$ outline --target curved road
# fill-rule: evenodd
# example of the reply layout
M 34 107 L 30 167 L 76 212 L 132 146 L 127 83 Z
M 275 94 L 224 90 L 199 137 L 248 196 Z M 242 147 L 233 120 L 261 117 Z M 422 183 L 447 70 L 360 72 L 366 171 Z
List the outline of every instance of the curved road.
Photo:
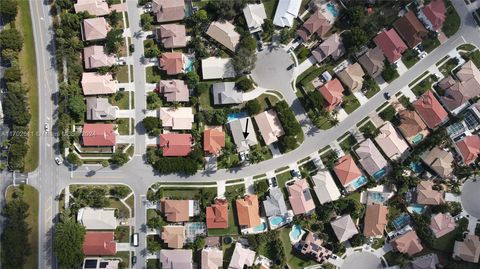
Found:
M 463 0 L 453 0 L 454 5 L 462 19 L 462 26 L 456 34 L 388 86 L 351 114 L 336 127 L 326 131 L 319 130 L 312 126 L 298 100 L 288 84 L 284 89 L 280 89 L 286 101 L 290 104 L 306 134 L 304 143 L 294 150 L 279 157 L 257 164 L 235 169 L 212 171 L 203 171 L 189 177 L 178 175 L 159 175 L 154 173 L 149 165 L 145 163 L 142 156 L 145 151 L 145 137 L 143 130 L 137 126 L 135 134 L 135 156 L 129 163 L 119 169 L 105 168 L 97 166 L 84 166 L 72 172 L 65 166 L 55 166 L 53 159 L 57 153 L 53 150 L 55 145 L 55 138 L 44 134 L 40 140 L 40 157 L 39 168 L 29 175 L 29 183 L 36 187 L 40 192 L 39 215 L 39 268 L 56 268 L 51 249 L 51 233 L 55 216 L 58 211 L 58 204 L 53 198 L 66 186 L 73 183 L 82 184 L 123 183 L 129 185 L 135 193 L 135 230 L 140 233 L 140 245 L 137 249 L 138 265 L 145 265 L 145 211 L 142 202 L 150 185 L 157 182 L 208 182 L 220 180 L 241 178 L 261 174 L 297 162 L 332 142 L 384 103 L 383 93 L 388 92 L 392 96 L 459 45 L 467 42 L 480 46 L 480 32 L 470 12 L 480 5 L 478 1 L 467 8 Z M 46 121 L 52 126 L 56 107 L 53 101 L 58 88 L 56 72 L 53 65 L 55 61 L 51 53 L 54 49 L 50 43 L 53 39 L 52 20 L 48 12 L 50 7 L 44 1 L 30 0 L 32 21 L 33 21 L 38 75 L 40 120 L 40 130 Z M 136 122 L 140 122 L 144 116 L 141 109 L 145 107 L 145 68 L 140 61 L 143 51 L 143 38 L 136 37 L 131 39 L 135 46 L 134 61 L 134 71 Z M 135 1 L 127 1 L 130 24 L 130 34 L 140 31 L 139 18 Z

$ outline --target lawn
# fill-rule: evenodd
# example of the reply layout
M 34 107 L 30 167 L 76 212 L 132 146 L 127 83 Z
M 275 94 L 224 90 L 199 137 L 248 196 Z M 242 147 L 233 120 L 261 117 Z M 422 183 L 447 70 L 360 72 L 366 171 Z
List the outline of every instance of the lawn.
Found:
M 120 92 L 117 92 L 113 95 L 109 97 L 109 102 L 114 106 L 118 106 L 120 110 L 121 109 L 129 109 L 129 93 L 131 92 L 122 91 L 118 91 Z M 134 108 L 134 94 L 131 94 L 132 102 L 132 108 Z
M 29 126 L 29 134 L 38 134 L 39 119 L 38 116 L 38 97 L 36 61 L 32 23 L 30 14 L 29 1 L 18 1 L 18 15 L 15 23 L 17 30 L 21 31 L 24 41 L 23 48 L 19 55 L 19 64 L 22 71 L 22 83 L 25 84 L 28 90 L 28 103 L 32 117 L 31 118 Z M 28 142 L 28 151 L 25 157 L 25 172 L 30 172 L 35 170 L 38 166 L 39 148 L 39 136 L 35 135 L 29 135 Z M 26 268 L 31 268 L 27 266 Z
M 374 84 L 375 86 L 367 90 L 367 93 L 366 91 L 365 96 L 369 99 L 379 92 L 380 91 L 380 87 L 376 83 Z
M 236 211 L 234 210 L 232 202 L 229 202 L 229 216 L 228 221 L 229 225 L 228 228 L 224 229 L 208 229 L 208 235 L 211 236 L 215 236 L 234 235 L 238 235 L 239 233 L 239 229 L 237 225 L 236 224 L 236 216 L 235 218 Z
M 351 148 L 358 142 L 352 134 L 348 134 L 347 138 L 343 139 L 339 144 L 343 151 L 346 152 L 350 152 Z
M 118 251 L 115 256 L 115 257 L 119 258 L 126 264 L 127 268 L 130 268 L 130 252 L 128 251 Z
M 210 92 L 211 84 L 209 83 L 208 91 L 204 91 L 200 92 L 198 98 L 199 104 L 201 109 L 208 110 L 213 109 L 213 101 Z M 204 83 L 203 81 L 202 83 Z
M 408 69 L 414 65 L 419 61 L 418 54 L 415 50 L 411 49 L 409 49 L 403 54 L 402 59 L 402 61 Z
M 161 77 L 161 72 L 159 68 L 155 66 L 148 66 L 150 67 L 146 67 L 146 79 L 147 83 L 157 83 L 160 81 Z
M 453 58 L 450 58 L 449 60 L 440 67 L 439 68 L 440 72 L 445 76 L 446 76 L 450 75 L 451 71 L 457 66 L 458 62 L 459 61 Z
M 468 59 L 472 60 L 476 66 L 480 68 L 480 50 L 477 50 L 473 52 L 468 54 Z
M 27 258 L 24 268 L 37 268 L 38 258 L 38 202 L 39 204 L 38 195 L 38 191 L 30 185 L 24 185 L 23 196 L 23 201 L 29 205 L 28 214 L 26 221 L 30 229 L 30 232 L 28 237 L 29 239 L 31 250 L 31 254 Z M 5 195 L 7 203 L 12 199 L 12 195 L 14 191 L 14 187 L 10 187 Z
M 120 201 L 114 198 L 109 198 L 109 207 L 112 208 L 116 208 L 118 211 L 118 216 L 128 218 L 129 216 L 129 211 L 127 207 Z
M 134 122 L 132 118 L 117 118 L 116 121 L 118 133 L 121 135 L 131 135 L 133 134 Z M 129 119 L 130 121 L 132 126 L 132 130 L 129 129 Z
M 287 264 L 292 268 L 304 268 L 310 266 L 318 264 L 312 260 L 305 260 L 301 259 L 298 255 L 293 252 L 293 249 L 291 244 L 289 235 L 290 229 L 288 228 L 284 228 L 279 231 L 280 237 L 280 239 L 282 242 L 285 252 Z
M 207 188 L 174 188 L 167 187 L 163 188 L 164 197 L 168 197 L 174 199 L 199 199 L 203 193 L 207 193 L 208 192 L 213 193 L 215 197 L 217 193 L 217 191 L 215 187 Z
M 348 94 L 345 94 L 343 100 L 342 106 L 347 114 L 349 114 L 356 110 L 359 106 L 360 108 L 360 103 L 356 98 L 351 92 L 348 92 Z
M 333 125 L 331 121 L 326 118 L 322 118 L 320 123 L 319 128 L 322 130 L 327 130 L 333 127 Z
M 476 50 L 477 47 L 476 46 L 469 43 L 465 44 L 463 44 L 456 48 L 459 50 L 463 50 L 466 51 L 471 52 L 475 50 Z
M 297 57 L 298 63 L 301 63 L 307 59 L 310 55 L 310 49 L 307 48 L 301 45 L 294 50 L 295 54 Z
M 267 17 L 273 20 L 275 10 L 278 0 L 265 0 L 261 2 L 264 4 L 265 10 Z
M 365 133 L 369 131 L 367 130 L 375 130 L 376 128 L 373 123 L 369 120 L 368 121 L 368 122 L 364 124 L 359 128 L 360 132 Z
M 433 75 L 429 75 L 431 76 L 428 76 L 424 79 L 418 83 L 411 89 L 412 91 L 416 96 L 420 96 L 421 95 L 432 88 L 432 84 L 436 82 L 436 77 Z
M 133 217 L 134 215 L 134 207 L 135 209 L 134 202 L 134 194 L 133 194 L 129 196 L 125 201 L 126 204 L 130 207 L 132 214 Z M 133 149 L 133 146 L 129 147 Z
M 116 77 L 119 83 L 129 83 L 128 76 L 128 65 L 123 65 L 118 67 L 118 71 Z M 133 82 L 133 67 L 134 66 L 130 65 L 130 68 L 131 78 Z
M 442 30 L 447 37 L 450 37 L 456 33 L 460 27 L 461 21 L 459 16 L 452 4 L 450 0 L 445 0 L 445 2 L 447 10 L 446 19 L 443 25 Z
M 290 180 L 292 179 L 292 175 L 291 175 L 290 171 L 287 171 L 280 174 L 277 174 L 276 177 L 278 186 L 281 187 L 284 194 L 288 196 L 288 192 L 285 186 L 285 183 Z
M 440 45 L 440 40 L 439 42 L 438 38 L 434 37 L 435 38 L 427 38 L 422 41 L 422 44 L 426 52 L 429 53 L 431 52 Z
M 115 240 L 121 243 L 129 243 L 130 241 L 130 227 L 128 226 L 117 226 L 117 227 L 114 233 L 115 235 Z
M 276 103 L 280 101 L 276 96 L 268 94 L 262 94 L 256 99 L 260 102 L 261 108 L 261 110 L 264 111 L 268 109 L 273 107 Z
M 396 115 L 396 111 L 394 107 L 392 105 L 388 105 L 386 108 L 381 111 L 378 115 L 385 121 L 391 121 L 394 117 Z

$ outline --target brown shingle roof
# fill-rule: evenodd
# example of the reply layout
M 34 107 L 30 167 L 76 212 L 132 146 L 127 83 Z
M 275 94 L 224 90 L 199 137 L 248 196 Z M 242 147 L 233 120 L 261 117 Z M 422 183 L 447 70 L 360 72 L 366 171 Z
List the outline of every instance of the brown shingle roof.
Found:
M 415 14 L 413 10 L 411 10 L 404 15 L 404 16 L 400 18 L 394 23 L 394 27 L 410 48 L 414 47 L 421 43 L 422 39 L 428 36 L 428 32 L 423 25 L 418 19 Z
M 455 241 L 453 256 L 462 260 L 469 262 L 478 263 L 480 258 L 480 240 L 478 236 L 469 234 L 465 237 L 464 241 Z
M 297 34 L 306 42 L 313 34 L 317 34 L 322 39 L 328 31 L 333 27 L 333 23 L 323 16 L 320 10 L 318 10 L 308 18 L 303 24 L 301 28 L 297 30 Z
M 415 231 L 414 232 L 413 230 L 406 233 L 395 238 L 391 241 L 391 245 L 392 245 L 394 249 L 401 253 L 407 254 L 411 256 L 422 251 L 423 247 L 420 240 L 417 235 Z
M 178 48 L 185 47 L 187 43 L 186 30 L 184 25 L 176 24 L 165 24 L 158 27 L 156 33 L 157 33 L 157 37 L 162 43 L 165 48 Z
M 156 17 L 158 22 L 166 22 L 177 21 L 182 20 L 185 16 L 185 4 L 184 0 L 152 0 L 152 8 L 154 13 L 156 13 Z
M 374 78 L 380 76 L 384 68 L 384 64 L 385 58 L 381 50 L 378 46 L 374 47 L 376 48 L 370 49 L 363 55 L 359 58 L 359 62 L 370 76 Z
M 423 180 L 425 181 L 420 181 L 417 186 L 417 202 L 418 204 L 427 205 L 438 205 L 444 202 L 443 193 L 444 192 L 433 190 L 433 182 L 429 180 Z
M 374 204 L 372 205 L 368 205 L 366 209 L 363 232 L 365 236 L 371 237 L 375 237 L 382 236 L 384 232 L 386 226 L 388 222 L 387 217 L 388 211 L 388 207 L 380 204 Z

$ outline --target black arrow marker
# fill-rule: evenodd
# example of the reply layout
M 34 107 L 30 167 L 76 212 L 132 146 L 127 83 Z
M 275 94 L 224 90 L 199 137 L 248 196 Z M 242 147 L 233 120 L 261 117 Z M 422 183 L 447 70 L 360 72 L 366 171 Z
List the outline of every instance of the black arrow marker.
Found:
M 248 130 L 249 118 L 247 118 L 246 121 L 245 132 L 244 130 L 243 134 L 245 140 L 248 136 L 249 135 Z

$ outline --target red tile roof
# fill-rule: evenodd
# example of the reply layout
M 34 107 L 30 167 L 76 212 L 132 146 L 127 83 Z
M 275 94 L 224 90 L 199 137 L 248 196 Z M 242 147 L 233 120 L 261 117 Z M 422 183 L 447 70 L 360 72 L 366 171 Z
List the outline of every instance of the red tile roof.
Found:
M 327 111 L 331 111 L 341 104 L 342 102 L 344 88 L 343 87 L 339 80 L 335 78 L 335 79 L 329 81 L 321 87 L 319 89 L 320 92 L 325 99 L 325 100 L 328 104 Z
M 225 146 L 225 133 L 222 131 L 215 128 L 211 128 L 213 129 L 208 129 L 204 131 L 204 139 L 203 143 L 204 151 L 215 155 L 219 154 L 221 149 Z
M 246 226 L 249 228 L 256 227 L 261 224 L 261 221 L 259 213 L 259 208 L 258 197 L 255 195 L 248 195 L 243 198 L 236 200 L 236 206 L 237 212 L 238 222 L 240 226 Z
M 160 64 L 160 68 L 165 71 L 169 75 L 173 75 L 178 74 L 183 72 L 184 60 L 184 56 L 182 53 L 178 52 L 166 52 L 161 55 L 159 62 Z
M 115 146 L 116 142 L 116 136 L 113 128 L 113 124 L 84 124 L 82 132 L 82 138 L 84 146 Z
M 350 155 L 345 155 L 338 160 L 336 166 L 335 164 L 334 170 L 339 180 L 342 184 L 344 186 L 346 186 L 351 182 L 361 176 L 362 176 L 362 174 L 360 170 Z
M 165 134 L 160 134 L 160 146 L 163 151 L 163 156 L 187 156 L 191 151 L 192 142 L 192 138 L 191 134 L 186 134 L 169 133 Z
M 466 136 L 463 140 L 456 142 L 456 146 L 460 153 L 463 159 L 463 162 L 468 165 L 472 163 L 476 160 L 480 153 L 480 137 L 477 135 L 473 135 L 469 136 Z
M 429 20 L 432 25 L 433 30 L 437 31 L 441 29 L 442 28 L 445 21 L 446 15 L 446 9 L 445 5 L 444 0 L 432 0 L 431 2 L 423 7 L 422 11 L 427 19 Z
M 390 63 L 393 63 L 400 59 L 402 54 L 407 48 L 407 46 L 402 40 L 396 31 L 393 28 L 389 30 L 384 30 L 377 35 L 374 39 L 374 43 L 380 48 Z
M 86 256 L 102 256 L 115 255 L 117 251 L 116 248 L 116 243 L 114 240 L 114 232 L 97 232 L 87 231 L 85 235 L 85 239 L 83 245 L 83 251 Z
M 206 224 L 208 229 L 224 229 L 228 227 L 228 217 L 229 219 L 228 202 L 225 200 L 216 200 L 214 204 L 213 204 L 209 207 L 206 208 Z
M 425 122 L 429 128 L 434 129 L 442 123 L 448 118 L 448 114 L 434 95 L 433 91 L 430 90 L 426 92 L 417 100 L 413 104 L 417 112 Z

